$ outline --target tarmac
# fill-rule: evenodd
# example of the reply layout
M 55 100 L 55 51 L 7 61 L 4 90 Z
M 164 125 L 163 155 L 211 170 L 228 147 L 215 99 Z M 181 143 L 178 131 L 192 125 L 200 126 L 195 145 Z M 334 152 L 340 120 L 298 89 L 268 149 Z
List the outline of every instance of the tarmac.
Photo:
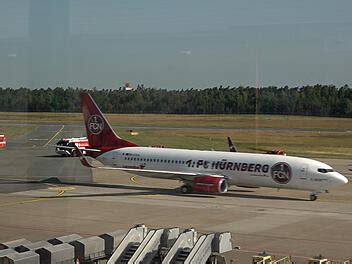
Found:
M 61 138 L 85 135 L 81 127 L 54 125 L 38 125 L 32 132 L 14 141 L 9 140 L 7 149 L 0 151 L 0 242 L 24 238 L 32 241 L 45 240 L 59 236 L 75 233 L 85 236 L 97 235 L 117 229 L 128 229 L 134 225 L 143 223 L 149 227 L 175 227 L 188 228 L 193 227 L 200 232 L 216 232 L 231 231 L 234 244 L 241 248 L 226 254 L 227 258 L 239 263 L 250 263 L 250 256 L 263 251 L 279 256 L 292 255 L 298 263 L 306 263 L 306 259 L 320 254 L 334 260 L 352 259 L 352 191 L 351 187 L 352 173 L 347 167 L 352 161 L 339 159 L 321 159 L 349 178 L 350 182 L 344 186 L 332 190 L 327 194 L 321 194 L 316 202 L 308 201 L 309 192 L 289 190 L 280 190 L 264 188 L 250 189 L 231 187 L 228 193 L 219 195 L 192 194 L 184 195 L 176 192 L 180 184 L 176 181 L 145 178 L 121 172 L 90 169 L 83 167 L 77 158 L 56 156 L 53 145 Z

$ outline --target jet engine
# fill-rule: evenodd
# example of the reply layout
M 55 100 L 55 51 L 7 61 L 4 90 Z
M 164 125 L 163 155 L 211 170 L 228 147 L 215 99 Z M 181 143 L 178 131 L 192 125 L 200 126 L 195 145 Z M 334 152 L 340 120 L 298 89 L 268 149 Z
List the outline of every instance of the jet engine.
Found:
M 192 190 L 197 192 L 208 193 L 223 193 L 227 192 L 228 188 L 228 184 L 226 180 L 222 177 L 210 176 L 202 176 L 200 177 L 195 177 L 192 183 Z

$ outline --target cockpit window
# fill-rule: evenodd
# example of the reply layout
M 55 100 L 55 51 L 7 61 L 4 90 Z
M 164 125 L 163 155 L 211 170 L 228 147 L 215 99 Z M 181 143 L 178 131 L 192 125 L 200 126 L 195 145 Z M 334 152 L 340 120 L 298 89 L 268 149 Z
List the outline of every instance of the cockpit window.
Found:
M 329 172 L 333 172 L 335 170 L 331 169 L 318 168 L 318 172 L 325 173 Z

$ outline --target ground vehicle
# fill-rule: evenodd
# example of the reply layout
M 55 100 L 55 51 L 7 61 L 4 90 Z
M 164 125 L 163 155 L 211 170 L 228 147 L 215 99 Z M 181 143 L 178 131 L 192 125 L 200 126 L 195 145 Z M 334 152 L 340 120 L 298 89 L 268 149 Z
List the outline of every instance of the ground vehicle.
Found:
M 89 143 L 87 138 L 85 137 L 76 137 L 78 138 L 72 137 L 74 138 L 64 138 L 59 140 L 56 144 L 55 152 L 63 156 L 76 156 L 76 152 L 74 148 L 74 144 L 75 145 L 82 150 L 83 154 L 85 148 L 89 147 Z
M 6 146 L 6 136 L 4 134 L 0 134 L 0 148 L 5 148 Z

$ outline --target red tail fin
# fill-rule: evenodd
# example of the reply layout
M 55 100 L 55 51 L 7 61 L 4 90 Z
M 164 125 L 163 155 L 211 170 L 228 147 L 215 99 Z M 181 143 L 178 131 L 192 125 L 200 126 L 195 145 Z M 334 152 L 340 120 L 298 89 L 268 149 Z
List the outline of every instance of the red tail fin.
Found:
M 90 147 L 94 148 L 98 148 L 102 150 L 102 151 L 107 150 L 126 147 L 133 147 L 138 145 L 128 141 L 122 139 L 115 133 L 106 119 L 92 98 L 89 94 L 85 92 L 81 92 L 80 95 L 81 107 L 84 117 L 87 135 Z

